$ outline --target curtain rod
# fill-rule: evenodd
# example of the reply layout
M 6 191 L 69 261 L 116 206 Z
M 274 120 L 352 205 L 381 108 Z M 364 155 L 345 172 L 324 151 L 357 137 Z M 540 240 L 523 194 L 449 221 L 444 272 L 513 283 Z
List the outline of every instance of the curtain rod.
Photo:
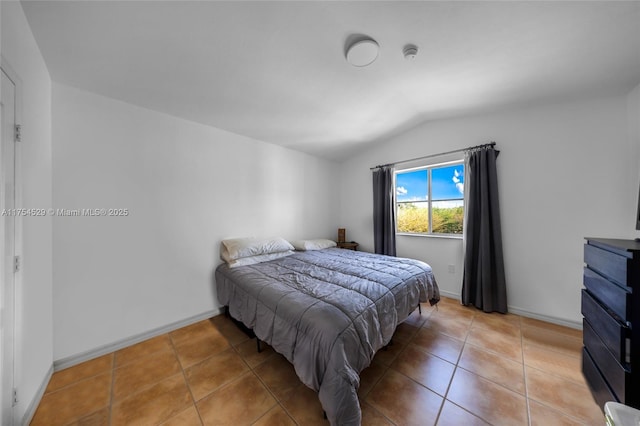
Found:
M 424 159 L 456 153 L 475 149 L 482 148 L 490 146 L 492 147 L 496 145 L 496 142 L 492 142 L 471 147 L 464 148 L 441 153 L 424 156 L 410 159 L 376 166 L 369 169 L 372 170 L 388 166 L 394 166 L 400 164 L 416 161 Z

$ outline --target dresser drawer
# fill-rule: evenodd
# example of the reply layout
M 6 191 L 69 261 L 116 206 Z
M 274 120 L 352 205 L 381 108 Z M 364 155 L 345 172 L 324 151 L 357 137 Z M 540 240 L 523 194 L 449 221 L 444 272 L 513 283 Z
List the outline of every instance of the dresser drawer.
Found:
M 592 297 L 588 291 L 583 289 L 582 292 L 582 314 L 616 359 L 624 361 L 626 353 L 626 337 L 628 329 L 621 324 L 615 319 Z
M 626 287 L 627 285 L 627 262 L 628 258 L 597 247 L 587 244 L 584 247 L 584 261 L 590 268 L 611 279 L 620 285 Z
M 583 247 L 584 253 L 583 289 L 581 295 L 581 307 L 583 315 L 583 373 L 589 384 L 595 399 L 601 404 L 608 400 L 621 402 L 629 406 L 640 409 L 640 240 L 625 239 L 587 238 L 587 244 Z
M 627 380 L 630 379 L 630 373 L 611 353 L 601 339 L 593 329 L 587 320 L 583 320 L 583 331 L 584 345 L 587 349 L 593 360 L 598 367 L 603 377 L 620 402 L 625 403 L 625 397 L 627 389 Z
M 586 380 L 592 392 L 593 397 L 600 407 L 603 410 L 605 402 L 612 401 L 619 402 L 603 378 L 601 374 L 586 348 L 583 348 L 582 355 L 582 370 Z
M 630 321 L 631 310 L 632 302 L 631 293 L 619 286 L 587 267 L 584 270 L 583 281 L 584 285 L 590 293 L 604 305 L 606 306 L 617 315 L 625 322 Z

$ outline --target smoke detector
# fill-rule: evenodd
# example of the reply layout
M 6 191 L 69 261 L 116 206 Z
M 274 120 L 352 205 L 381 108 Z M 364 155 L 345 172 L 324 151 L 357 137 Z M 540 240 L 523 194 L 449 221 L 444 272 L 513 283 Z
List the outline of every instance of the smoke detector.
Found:
M 405 60 L 414 60 L 417 55 L 418 51 L 418 50 L 417 46 L 409 44 L 404 47 L 403 52 L 403 53 Z

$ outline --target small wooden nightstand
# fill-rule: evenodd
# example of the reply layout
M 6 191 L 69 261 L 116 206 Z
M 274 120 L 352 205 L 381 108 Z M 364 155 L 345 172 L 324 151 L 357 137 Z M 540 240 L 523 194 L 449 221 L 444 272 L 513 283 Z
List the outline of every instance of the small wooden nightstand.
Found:
M 337 247 L 340 248 L 352 250 L 357 251 L 357 248 L 359 244 L 353 241 L 349 242 L 337 242 Z

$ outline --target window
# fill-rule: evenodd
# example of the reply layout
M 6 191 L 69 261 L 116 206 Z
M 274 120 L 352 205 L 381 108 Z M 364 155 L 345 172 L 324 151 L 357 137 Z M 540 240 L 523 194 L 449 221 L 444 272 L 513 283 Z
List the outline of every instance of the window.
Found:
M 461 235 L 463 230 L 464 204 L 464 163 L 456 162 L 404 170 L 395 172 L 396 206 L 396 232 L 410 234 L 455 235 Z

